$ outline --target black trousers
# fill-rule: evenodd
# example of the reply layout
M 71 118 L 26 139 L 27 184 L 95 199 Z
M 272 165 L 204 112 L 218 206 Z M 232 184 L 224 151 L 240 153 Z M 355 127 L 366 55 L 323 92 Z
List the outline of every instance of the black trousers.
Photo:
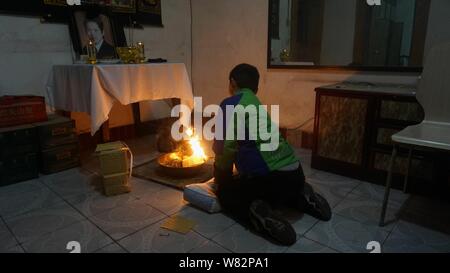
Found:
M 222 182 L 218 184 L 217 195 L 222 208 L 223 212 L 240 223 L 246 226 L 250 225 L 249 212 L 249 208 L 252 202 L 256 200 L 264 200 L 272 206 L 282 206 L 301 210 L 304 203 L 304 197 L 303 192 L 305 181 L 305 177 L 301 165 L 296 171 L 274 171 L 265 176 L 248 178 L 233 177 L 231 180 Z

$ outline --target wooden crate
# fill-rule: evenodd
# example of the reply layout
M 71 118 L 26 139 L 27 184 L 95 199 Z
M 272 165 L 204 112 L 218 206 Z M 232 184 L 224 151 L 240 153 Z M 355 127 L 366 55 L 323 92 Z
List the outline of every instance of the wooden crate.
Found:
M 40 160 L 40 169 L 41 173 L 46 174 L 50 174 L 62 171 L 80 166 L 80 154 L 79 147 L 78 143 L 71 143 L 54 148 L 46 150 L 41 151 Z
M 75 121 L 68 118 L 57 115 L 49 115 L 48 121 L 34 124 L 37 128 L 40 144 L 42 149 L 47 149 L 58 146 L 75 142 L 78 140 L 75 133 Z
M 8 158 L 31 153 L 37 153 L 39 149 L 38 144 L 36 137 L 37 135 L 35 127 L 28 125 L 22 125 L 24 126 L 19 126 L 3 128 L 0 128 L 0 160 L 8 160 Z
M 0 98 L 0 128 L 26 124 L 38 122 L 47 121 L 48 119 L 46 109 L 45 101 L 44 97 L 34 96 L 4 96 Z
M 4 186 L 33 179 L 37 178 L 39 177 L 38 168 L 37 153 L 28 153 L 30 154 L 12 156 L 4 160 L 0 160 L 0 186 Z

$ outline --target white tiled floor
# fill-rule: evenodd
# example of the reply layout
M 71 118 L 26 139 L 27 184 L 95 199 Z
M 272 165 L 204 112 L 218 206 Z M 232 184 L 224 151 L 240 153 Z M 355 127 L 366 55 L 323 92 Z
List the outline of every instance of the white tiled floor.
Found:
M 387 216 L 392 223 L 380 229 L 377 224 L 384 187 L 312 169 L 310 165 L 310 151 L 298 150 L 308 182 L 329 201 L 333 208 L 333 219 L 325 224 L 309 216 L 296 213 L 287 215 L 298 235 L 298 242 L 290 247 L 279 246 L 254 234 L 223 214 L 208 214 L 190 206 L 182 199 L 182 192 L 142 179 L 132 178 L 132 193 L 108 198 L 98 192 L 99 183 L 98 164 L 92 156 L 84 158 L 82 167 L 47 176 L 34 180 L 0 188 L 0 252 L 70 252 L 65 248 L 69 241 L 80 241 L 82 252 L 110 253 L 115 252 L 141 252 L 164 253 L 168 252 L 215 253 L 263 253 L 267 252 L 306 253 L 367 252 L 366 246 L 369 241 L 379 241 L 382 245 L 382 250 L 386 252 L 450 252 L 450 235 L 396 218 L 398 213 L 410 196 L 393 190 Z M 130 141 L 129 145 L 135 153 L 135 166 L 154 158 L 154 138 L 147 137 Z M 194 229 L 185 235 L 159 228 L 169 216 L 180 215 L 196 222 Z

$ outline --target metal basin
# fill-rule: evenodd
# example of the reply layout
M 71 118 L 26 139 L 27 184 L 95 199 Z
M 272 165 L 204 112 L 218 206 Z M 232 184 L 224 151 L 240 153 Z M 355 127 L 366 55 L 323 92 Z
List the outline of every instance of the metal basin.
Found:
M 164 154 L 158 158 L 159 171 L 163 174 L 167 176 L 181 178 L 188 177 L 192 177 L 197 175 L 203 171 L 205 171 L 204 167 L 205 167 L 206 162 L 200 164 L 187 167 L 176 167 L 171 165 L 166 162 L 168 162 L 168 158 L 171 154 Z

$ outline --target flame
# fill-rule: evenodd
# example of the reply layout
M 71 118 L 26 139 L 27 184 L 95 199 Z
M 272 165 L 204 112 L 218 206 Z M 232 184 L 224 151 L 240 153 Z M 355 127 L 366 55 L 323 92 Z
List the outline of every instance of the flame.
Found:
M 188 135 L 191 139 L 193 137 L 194 133 L 192 128 L 188 128 L 186 131 L 187 137 Z
M 203 162 L 207 160 L 207 156 L 206 156 L 202 147 L 201 146 L 198 136 L 192 136 L 190 140 L 189 139 L 189 143 L 193 152 L 193 153 L 192 157 L 195 158 L 202 160 Z
M 187 128 L 186 133 L 189 138 L 187 141 L 191 149 L 192 153 L 191 155 L 187 155 L 182 149 L 177 149 L 179 150 L 175 152 L 168 155 L 168 160 L 173 162 L 166 162 L 172 165 L 181 165 L 181 167 L 189 167 L 203 164 L 207 161 L 207 157 L 201 145 L 200 140 L 198 136 L 194 134 L 193 128 Z

